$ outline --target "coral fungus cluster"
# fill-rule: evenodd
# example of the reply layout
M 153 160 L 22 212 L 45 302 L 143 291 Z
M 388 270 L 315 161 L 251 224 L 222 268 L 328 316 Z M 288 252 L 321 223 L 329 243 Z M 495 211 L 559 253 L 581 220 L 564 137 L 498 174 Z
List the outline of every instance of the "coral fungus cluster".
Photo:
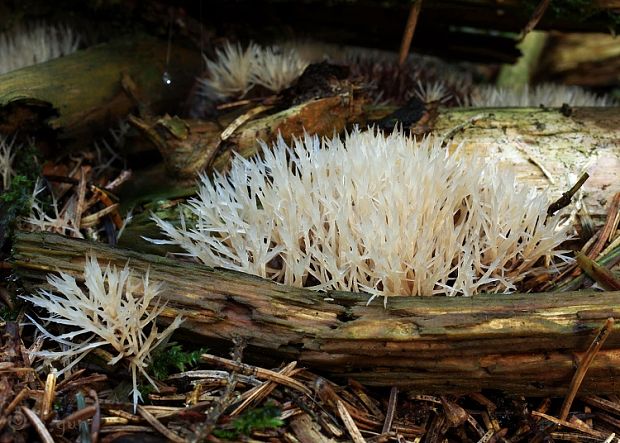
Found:
M 598 95 L 577 86 L 560 85 L 547 83 L 534 86 L 526 86 L 514 88 L 498 87 L 494 85 L 481 85 L 474 87 L 469 96 L 464 101 L 464 105 L 475 107 L 536 107 L 540 106 L 553 107 L 561 107 L 564 103 L 573 106 L 591 106 L 595 107 L 616 106 L 617 102 L 607 95 Z
M 167 328 L 159 332 L 155 324 L 157 317 L 163 310 L 165 305 L 159 303 L 158 295 L 161 285 L 150 282 L 148 273 L 139 279 L 133 277 L 131 269 L 126 265 L 122 270 L 108 266 L 103 271 L 95 258 L 91 257 L 86 261 L 83 274 L 87 291 L 83 290 L 72 276 L 61 272 L 59 276 L 49 275 L 47 280 L 53 291 L 42 290 L 37 294 L 22 297 L 34 305 L 47 310 L 51 315 L 43 320 L 73 329 L 60 335 L 54 335 L 31 317 L 29 318 L 45 337 L 64 346 L 62 351 L 41 351 L 33 354 L 48 359 L 68 358 L 73 360 L 62 371 L 67 371 L 93 350 L 100 347 L 111 346 L 117 354 L 107 363 L 113 365 L 124 359 L 128 362 L 132 375 L 134 409 L 140 396 L 137 377 L 139 372 L 157 389 L 155 384 L 145 371 L 151 358 L 151 351 L 166 340 L 182 322 L 181 317 L 176 317 Z
M 208 76 L 201 80 L 202 94 L 213 99 L 221 99 L 244 96 L 254 85 L 260 85 L 273 92 L 278 92 L 287 87 L 302 74 L 309 62 L 301 58 L 294 49 L 271 47 L 264 47 L 251 43 L 244 49 L 240 44 L 234 45 L 228 42 L 220 49 L 216 50 L 216 58 L 213 60 L 206 58 Z
M 18 27 L 11 31 L 0 34 L 0 69 L 0 74 L 24 67 L 40 63 L 75 52 L 78 48 L 80 40 L 76 33 L 68 26 L 39 24 L 28 27 Z
M 337 137 L 324 140 L 308 135 L 289 146 L 281 138 L 271 149 L 263 143 L 261 155 L 251 160 L 236 157 L 228 175 L 216 175 L 212 180 L 203 175 L 197 197 L 190 200 L 186 208 L 192 215 L 191 220 L 182 218 L 179 227 L 156 217 L 154 219 L 169 239 L 157 242 L 178 245 L 207 265 L 224 267 L 257 275 L 290 285 L 366 292 L 373 295 L 470 295 L 480 292 L 498 292 L 510 290 L 536 267 L 541 258 L 560 253 L 551 251 L 568 237 L 559 227 L 557 217 L 546 218 L 548 202 L 544 195 L 518 185 L 513 174 L 496 164 L 488 164 L 459 150 L 451 155 L 442 145 L 442 140 L 432 137 L 417 141 L 397 131 L 386 136 L 379 132 L 354 130 L 342 140 Z

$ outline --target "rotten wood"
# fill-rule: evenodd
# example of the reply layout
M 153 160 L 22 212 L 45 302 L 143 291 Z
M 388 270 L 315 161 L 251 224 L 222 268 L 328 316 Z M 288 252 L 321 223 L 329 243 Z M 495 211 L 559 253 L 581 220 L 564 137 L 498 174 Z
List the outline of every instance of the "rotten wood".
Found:
M 92 254 L 102 261 L 122 267 L 128 262 L 138 272 L 150 271 L 150 279 L 165 284 L 161 296 L 168 303 L 161 317 L 167 323 L 180 313 L 186 318 L 183 327 L 188 338 L 204 343 L 210 339 L 247 340 L 249 354 L 296 360 L 302 365 L 319 369 L 336 376 L 349 377 L 367 385 L 394 386 L 424 393 L 476 392 L 482 389 L 498 389 L 522 395 L 544 396 L 565 395 L 575 370 L 596 333 L 608 317 L 619 317 L 620 292 L 587 291 L 563 293 L 484 295 L 472 297 L 391 297 L 385 310 L 381 301 L 367 305 L 367 295 L 341 292 L 320 293 L 276 284 L 253 276 L 110 247 L 105 245 L 43 233 L 17 233 L 14 245 L 14 269 L 29 290 L 45 286 L 46 273 L 62 271 L 81 279 L 86 255 Z M 582 395 L 620 393 L 620 326 L 614 325 L 605 344 L 589 367 L 579 390 Z
M 171 177 L 194 180 L 198 172 L 203 171 L 217 151 L 220 141 L 220 133 L 222 128 L 215 122 L 192 120 L 184 120 L 178 117 L 165 116 L 160 118 L 141 119 L 132 115 L 128 122 L 144 135 L 148 140 L 154 144 L 162 155 L 167 172 Z
M 269 144 L 275 142 L 279 136 L 289 143 L 293 137 L 301 137 L 305 132 L 322 136 L 331 136 L 335 133 L 341 132 L 351 124 L 365 120 L 361 100 L 345 93 L 340 95 L 318 99 L 301 104 L 271 115 L 246 123 L 226 139 L 222 144 L 218 155 L 214 156 L 209 167 L 214 170 L 222 171 L 228 168 L 233 151 L 247 158 L 256 153 L 259 146 L 256 140 L 262 140 Z
M 142 119 L 133 116 L 129 116 L 129 122 L 149 140 L 159 151 L 162 155 L 168 174 L 177 180 L 194 182 L 198 173 L 206 169 L 225 171 L 234 152 L 247 157 L 256 153 L 259 147 L 257 140 L 262 140 L 269 144 L 275 142 L 280 135 L 289 143 L 293 137 L 302 137 L 305 132 L 322 136 L 329 136 L 342 131 L 353 122 L 363 121 L 362 101 L 347 93 L 309 101 L 270 115 L 252 120 L 249 118 L 270 109 L 260 104 L 228 124 L 225 130 L 219 122 L 210 121 L 188 120 L 170 116 Z M 227 121 L 227 116 L 221 119 Z
M 569 116 L 557 109 L 513 108 L 479 109 L 472 108 L 460 109 L 441 109 L 434 124 L 435 133 L 451 135 L 450 149 L 454 149 L 458 146 L 483 158 L 495 159 L 515 172 L 519 182 L 545 190 L 551 202 L 559 199 L 566 190 L 571 188 L 582 174 L 587 172 L 589 177 L 579 191 L 583 196 L 583 202 L 596 224 L 601 224 L 607 215 L 606 205 L 614 195 L 620 191 L 620 151 L 616 146 L 616 140 L 620 138 L 620 108 L 572 108 Z M 460 126 L 461 130 L 454 134 L 453 129 Z

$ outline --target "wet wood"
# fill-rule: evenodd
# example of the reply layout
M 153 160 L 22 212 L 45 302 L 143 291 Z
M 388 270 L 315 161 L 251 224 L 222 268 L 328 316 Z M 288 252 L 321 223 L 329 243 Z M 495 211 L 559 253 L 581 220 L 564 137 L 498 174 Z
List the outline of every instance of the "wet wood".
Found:
M 301 364 L 372 385 L 401 387 L 424 393 L 473 392 L 482 389 L 499 389 L 521 395 L 565 395 L 578 363 L 601 327 L 609 317 L 620 318 L 620 292 L 587 291 L 566 293 L 483 295 L 467 298 L 427 297 L 391 297 L 386 310 L 380 300 L 368 305 L 366 295 L 341 292 L 321 293 L 280 285 L 252 276 L 125 250 L 49 234 L 35 233 L 17 233 L 14 245 L 14 269 L 30 291 L 44 285 L 46 273 L 62 271 L 80 278 L 86 254 L 94 254 L 101 261 L 123 266 L 128 261 L 136 271 L 150 270 L 150 279 L 164 283 L 163 297 L 168 303 L 162 317 L 169 322 L 180 312 L 185 318 L 184 329 L 188 337 L 204 345 L 211 340 L 245 338 L 249 346 L 246 353 L 298 360 Z M 580 394 L 620 393 L 620 327 L 616 324 L 610 332 L 607 342 L 591 364 L 580 388 Z
M 239 124 L 229 124 L 233 121 L 227 114 L 216 121 L 184 120 L 178 117 L 167 116 L 142 119 L 131 116 L 129 121 L 144 137 L 158 149 L 162 156 L 170 178 L 190 183 L 194 183 L 198 173 L 207 170 L 223 171 L 227 169 L 234 152 L 246 157 L 256 153 L 260 146 L 257 140 L 262 140 L 271 146 L 280 136 L 289 143 L 294 137 L 301 137 L 306 133 L 322 136 L 331 136 L 335 133 L 340 133 L 352 123 L 364 121 L 361 98 L 354 98 L 348 93 L 309 101 L 269 115 L 262 116 L 262 106 L 257 106 L 261 111 Z M 225 130 L 223 123 L 229 123 Z M 252 114 L 253 108 L 246 112 Z

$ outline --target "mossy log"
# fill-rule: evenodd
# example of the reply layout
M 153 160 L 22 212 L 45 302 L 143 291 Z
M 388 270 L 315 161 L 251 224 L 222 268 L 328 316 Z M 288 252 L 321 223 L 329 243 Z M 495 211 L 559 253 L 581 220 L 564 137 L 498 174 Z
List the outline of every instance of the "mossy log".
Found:
M 154 112 L 174 111 L 181 108 L 200 68 L 201 60 L 199 52 L 176 45 L 169 49 L 166 42 L 147 36 L 139 36 L 134 38 L 99 45 L 53 60 L 0 75 L 0 132 L 9 134 L 17 132 L 35 133 L 45 130 L 59 131 L 64 139 L 75 139 L 105 129 L 124 116 L 138 104 L 132 94 L 139 94 L 138 98 Z M 122 86 L 123 75 L 127 77 L 138 89 L 129 93 Z M 167 70 L 172 82 L 168 85 L 163 81 L 162 76 Z M 170 50 L 170 61 L 166 64 L 166 53 Z
M 351 377 L 369 385 L 401 387 L 424 393 L 470 392 L 482 389 L 498 389 L 522 395 L 544 396 L 565 394 L 579 360 L 607 318 L 620 316 L 620 292 L 587 291 L 566 293 L 483 295 L 467 298 L 429 297 L 394 297 L 389 299 L 386 310 L 380 300 L 367 304 L 367 295 L 341 292 L 320 293 L 281 285 L 248 275 L 115 248 L 45 233 L 18 233 L 13 246 L 15 270 L 29 290 L 44 286 L 46 273 L 62 271 L 81 278 L 85 256 L 90 253 L 102 261 L 124 266 L 127 261 L 137 272 L 150 270 L 150 279 L 164 283 L 163 297 L 167 302 L 162 319 L 169 321 L 180 313 L 187 319 L 182 327 L 196 341 L 206 345 L 212 339 L 244 338 L 249 346 L 245 355 L 262 355 L 299 360 L 301 364 L 338 376 Z M 620 393 L 620 327 L 617 322 L 603 349 L 595 358 L 580 389 L 583 394 Z

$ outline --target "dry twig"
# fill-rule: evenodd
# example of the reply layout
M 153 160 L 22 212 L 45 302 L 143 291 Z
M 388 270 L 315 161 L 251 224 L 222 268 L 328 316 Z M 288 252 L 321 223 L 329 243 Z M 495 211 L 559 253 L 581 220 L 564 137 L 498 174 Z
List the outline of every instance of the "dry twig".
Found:
M 614 318 L 609 317 L 593 341 L 583 357 L 576 372 L 571 381 L 568 393 L 561 408 L 560 419 L 565 421 L 568 416 L 573 401 L 590 365 L 601 348 L 611 333 L 614 325 Z
M 403 35 L 400 47 L 399 54 L 399 66 L 402 68 L 404 65 L 410 50 L 411 42 L 414 34 L 422 4 L 422 0 L 414 0 L 411 6 L 405 29 Z

